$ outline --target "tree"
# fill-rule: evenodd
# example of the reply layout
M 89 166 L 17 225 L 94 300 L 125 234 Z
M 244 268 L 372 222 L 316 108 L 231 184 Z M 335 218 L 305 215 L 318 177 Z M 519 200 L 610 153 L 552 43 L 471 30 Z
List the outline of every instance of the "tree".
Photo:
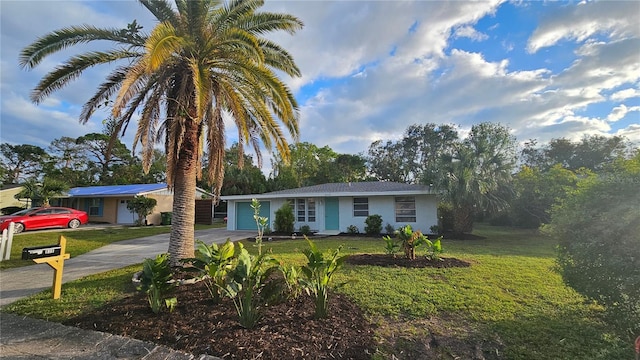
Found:
M 442 175 L 438 162 L 442 156 L 451 154 L 458 139 L 458 133 L 452 125 L 438 125 L 431 123 L 421 125 L 415 124 L 408 127 L 402 139 L 396 142 L 390 141 L 383 143 L 380 139 L 370 145 L 368 153 L 368 160 L 371 173 L 380 180 L 413 183 L 434 184 L 439 182 Z
M 118 176 L 117 168 L 119 167 L 132 165 L 135 161 L 126 145 L 117 139 L 112 140 L 111 135 L 104 133 L 90 133 L 76 139 L 76 144 L 81 147 L 88 159 L 88 166 L 96 182 L 107 185 L 117 183 L 117 181 L 113 181 L 114 173 Z
M 516 225 L 529 228 L 536 228 L 544 223 L 548 223 L 550 219 L 549 212 L 553 204 L 561 201 L 572 191 L 576 188 L 580 176 L 586 176 L 590 171 L 585 169 L 577 173 L 564 168 L 559 164 L 557 164 L 544 173 L 540 169 L 523 166 L 520 170 L 514 177 L 514 188 L 515 196 L 512 202 L 510 211 L 514 219 Z
M 332 167 L 333 162 L 338 155 L 328 146 L 320 148 L 313 144 L 305 142 L 290 145 L 289 158 L 289 162 L 281 156 L 275 156 L 272 163 L 274 183 L 286 183 L 293 186 L 287 188 L 309 186 L 324 183 L 331 182 L 332 175 L 335 171 Z M 295 181 L 289 184 L 291 177 Z M 280 178 L 288 180 L 280 182 Z
M 246 154 L 240 155 L 238 144 L 233 144 L 230 148 L 225 151 L 225 174 L 221 190 L 221 195 L 232 195 L 255 194 L 263 193 L 267 191 L 267 181 L 264 175 L 260 169 L 254 165 L 252 157 Z M 242 157 L 243 166 L 240 165 Z
M 157 199 L 151 198 L 144 196 L 136 196 L 127 203 L 127 209 L 134 213 L 138 215 L 138 219 L 136 221 L 136 225 L 140 226 L 145 224 L 145 218 L 153 212 L 153 210 L 157 204 Z
M 44 178 L 41 183 L 34 179 L 29 179 L 22 184 L 23 188 L 19 193 L 15 195 L 16 199 L 23 199 L 28 198 L 32 200 L 32 203 L 39 202 L 46 207 L 50 206 L 50 199 L 54 197 L 62 195 L 66 191 L 68 190 L 68 186 L 66 182 L 55 179 Z
M 559 242 L 558 264 L 564 281 L 579 292 L 604 304 L 608 312 L 624 326 L 628 326 L 636 335 L 640 329 L 640 259 L 640 194 L 638 190 L 640 182 L 640 153 L 631 159 L 618 161 L 614 172 L 586 178 L 579 182 L 577 190 L 572 192 L 562 203 L 555 205 L 551 213 L 551 223 L 542 229 Z
M 293 34 L 303 23 L 292 15 L 257 11 L 263 4 L 262 0 L 234 1 L 227 3 L 212 0 L 190 1 L 176 0 L 174 8 L 168 1 L 139 0 L 141 4 L 155 16 L 159 22 L 150 34 L 143 34 L 135 21 L 125 29 L 101 29 L 88 25 L 64 28 L 39 38 L 21 52 L 20 62 L 23 67 L 34 68 L 48 55 L 77 44 L 100 40 L 112 41 L 117 47 L 107 51 L 91 51 L 71 58 L 46 75 L 32 92 L 32 100 L 37 103 L 79 76 L 86 69 L 95 65 L 124 60 L 122 65 L 114 69 L 83 108 L 80 121 L 87 122 L 96 109 L 114 96 L 111 115 L 116 122 L 116 135 L 125 130 L 135 113 L 141 110 L 134 144 L 141 144 L 143 168 L 148 171 L 155 144 L 164 138 L 167 161 L 167 183 L 174 193 L 172 228 L 170 236 L 169 251 L 172 265 L 177 266 L 180 259 L 194 257 L 195 188 L 197 178 L 201 176 L 202 148 L 206 142 L 209 166 L 206 173 L 209 183 L 215 183 L 219 194 L 224 171 L 225 118 L 232 119 L 237 127 L 241 146 L 249 144 L 258 150 L 257 142 L 262 141 L 269 150 L 274 147 L 287 158 L 288 144 L 278 119 L 295 140 L 298 135 L 298 110 L 296 101 L 290 90 L 276 75 L 276 70 L 291 76 L 301 76 L 292 56 L 276 43 L 263 37 L 267 33 L 281 29 Z
M 499 124 L 487 123 L 473 125 L 469 134 L 465 140 L 455 146 L 453 155 L 444 156 L 441 165 L 445 175 L 439 185 L 445 191 L 444 199 L 452 204 L 454 215 L 454 233 L 464 233 L 472 231 L 474 215 L 479 211 L 495 212 L 507 207 L 511 175 L 513 169 L 515 165 L 515 138 L 510 134 L 509 129 Z
M 594 171 L 599 172 L 605 169 L 607 165 L 616 159 L 621 158 L 625 158 L 631 151 L 632 147 L 624 138 L 619 136 L 607 137 L 593 135 L 595 136 L 585 136 L 578 142 L 573 142 L 565 138 L 552 139 L 548 144 L 540 147 L 536 147 L 537 143 L 536 140 L 530 140 L 526 143 L 524 148 L 521 153 L 524 164 L 530 167 L 546 171 L 555 165 L 560 164 L 563 168 L 575 171 L 581 168 L 585 168 Z
M 96 183 L 89 169 L 89 160 L 84 148 L 76 142 L 77 138 L 63 137 L 53 140 L 47 150 L 50 156 L 49 160 L 45 169 L 45 176 L 51 178 L 63 180 L 68 184 L 72 186 L 84 186 Z
M 6 143 L 0 144 L 0 155 L 2 155 L 2 163 L 7 172 L 5 179 L 7 183 L 18 183 L 22 180 L 32 177 L 36 177 L 41 173 L 43 166 L 47 159 L 47 154 L 41 147 L 27 144 L 17 145 L 13 145 Z

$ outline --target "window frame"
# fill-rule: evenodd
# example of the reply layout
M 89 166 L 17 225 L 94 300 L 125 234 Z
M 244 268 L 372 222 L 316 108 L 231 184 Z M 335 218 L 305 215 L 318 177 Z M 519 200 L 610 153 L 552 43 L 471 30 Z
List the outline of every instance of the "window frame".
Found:
M 395 209 L 395 217 L 396 223 L 413 223 L 417 222 L 417 215 L 416 202 L 415 196 L 399 196 L 394 198 Z
M 369 198 L 367 197 L 353 197 L 352 200 L 352 211 L 353 217 L 368 217 L 369 215 Z M 357 210 L 356 207 L 360 207 Z

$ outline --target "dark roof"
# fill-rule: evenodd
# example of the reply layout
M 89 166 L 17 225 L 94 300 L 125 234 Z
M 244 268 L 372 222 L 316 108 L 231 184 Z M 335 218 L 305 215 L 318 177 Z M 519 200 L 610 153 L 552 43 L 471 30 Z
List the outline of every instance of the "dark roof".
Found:
M 0 190 L 7 190 L 21 187 L 24 185 L 18 184 L 5 184 L 0 187 Z
M 277 191 L 264 194 L 265 195 L 290 194 L 323 193 L 357 193 L 380 192 L 415 191 L 428 191 L 429 187 L 424 185 L 410 184 L 391 182 L 353 182 L 349 183 L 330 183 L 292 189 Z
M 101 186 L 80 187 L 76 187 L 69 190 L 68 195 L 70 197 L 106 196 L 132 196 L 167 189 L 167 183 L 161 183 L 159 184 L 143 184 L 123 185 Z
M 280 198 L 290 196 L 329 196 L 388 195 L 389 193 L 400 194 L 431 194 L 435 192 L 431 187 L 424 185 L 399 183 L 393 182 L 352 182 L 350 183 L 330 183 L 298 188 L 277 191 L 263 194 L 222 196 L 221 199 L 228 200 L 258 198 Z

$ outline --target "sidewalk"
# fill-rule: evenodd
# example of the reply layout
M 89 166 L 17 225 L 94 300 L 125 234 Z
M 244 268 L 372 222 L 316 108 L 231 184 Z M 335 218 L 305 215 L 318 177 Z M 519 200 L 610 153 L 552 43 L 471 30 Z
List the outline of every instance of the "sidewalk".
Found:
M 0 358 L 5 359 L 211 359 L 214 357 L 197 357 L 145 342 L 109 334 L 83 330 L 54 323 L 8 314 L 0 311 Z M 168 249 L 169 234 L 162 234 L 117 242 L 65 261 L 62 284 L 90 275 L 139 263 L 146 258 L 152 258 Z M 0 307 L 22 298 L 52 287 L 53 270 L 45 264 L 4 270 L 0 272 Z M 223 243 L 228 237 L 233 241 L 254 237 L 256 232 L 240 231 L 228 231 L 224 229 L 208 229 L 196 231 L 196 238 L 207 243 Z

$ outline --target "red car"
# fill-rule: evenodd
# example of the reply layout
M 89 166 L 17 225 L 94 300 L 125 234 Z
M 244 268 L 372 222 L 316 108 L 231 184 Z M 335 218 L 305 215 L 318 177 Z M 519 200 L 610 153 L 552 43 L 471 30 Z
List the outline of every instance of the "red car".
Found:
M 40 207 L 27 209 L 5 216 L 0 216 L 0 232 L 8 228 L 11 222 L 15 222 L 14 233 L 19 233 L 25 230 L 30 230 L 54 227 L 61 227 L 78 228 L 79 226 L 88 222 L 88 215 L 86 212 L 69 208 L 59 207 Z

